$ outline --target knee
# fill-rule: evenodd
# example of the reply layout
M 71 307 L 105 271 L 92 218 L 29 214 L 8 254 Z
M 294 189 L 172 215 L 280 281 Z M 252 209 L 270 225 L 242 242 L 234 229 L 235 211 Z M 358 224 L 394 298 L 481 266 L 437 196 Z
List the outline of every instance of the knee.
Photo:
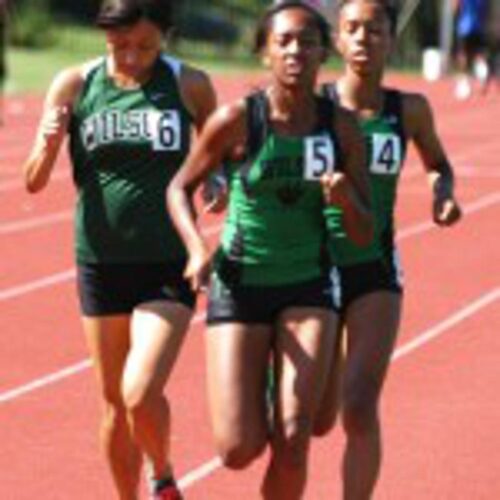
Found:
M 266 440 L 240 440 L 218 439 L 216 442 L 216 449 L 223 466 L 229 469 L 236 470 L 240 470 L 245 468 L 261 455 L 265 448 L 266 444 Z
M 353 397 L 345 400 L 343 407 L 343 426 L 347 435 L 350 436 L 356 436 L 369 434 L 378 428 L 378 405 L 376 399 L 363 397 Z
M 323 437 L 327 435 L 335 426 L 337 419 L 337 411 L 333 412 L 333 411 L 327 414 L 325 413 L 319 413 L 315 418 L 313 427 L 312 432 L 313 436 L 318 437 Z
M 337 399 L 334 402 L 328 401 L 328 404 L 322 403 L 316 414 L 314 419 L 312 432 L 315 437 L 322 437 L 329 433 L 334 427 L 336 423 L 339 411 L 339 403 Z
M 283 422 L 281 432 L 276 437 L 273 444 L 273 451 L 276 459 L 283 467 L 292 469 L 301 468 L 305 465 L 307 458 L 308 447 L 313 428 L 313 422 L 311 418 L 307 416 L 295 416 L 288 419 Z
M 111 432 L 126 425 L 127 425 L 127 412 L 123 400 L 119 394 L 105 394 L 101 419 L 101 430 L 104 432 Z
M 147 414 L 150 410 L 159 400 L 163 400 L 164 398 L 163 393 L 157 394 L 147 388 L 149 387 L 138 384 L 127 383 L 122 386 L 122 397 L 127 413 L 133 418 L 140 418 L 142 414 Z

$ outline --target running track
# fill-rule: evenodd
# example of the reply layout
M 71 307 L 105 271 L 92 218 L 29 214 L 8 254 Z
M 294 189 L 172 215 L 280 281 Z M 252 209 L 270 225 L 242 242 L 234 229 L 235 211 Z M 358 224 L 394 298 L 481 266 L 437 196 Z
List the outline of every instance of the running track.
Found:
M 440 231 L 429 224 L 429 193 L 415 155 L 411 152 L 401 187 L 398 214 L 399 239 L 406 277 L 406 299 L 403 325 L 383 399 L 386 448 L 383 472 L 375 496 L 375 500 L 494 500 L 500 498 L 500 399 L 497 392 L 500 379 L 500 248 L 498 233 L 500 214 L 500 185 L 498 125 L 500 94 L 477 98 L 466 104 L 453 101 L 450 81 L 431 85 L 417 80 L 398 78 L 397 84 L 427 93 L 435 108 L 442 137 L 458 172 L 458 192 L 467 214 L 460 227 Z M 78 317 L 74 289 L 71 234 L 71 209 L 74 196 L 66 159 L 60 161 L 49 190 L 35 198 L 24 193 L 19 182 L 19 163 L 27 153 L 41 105 L 37 96 L 13 99 L 8 105 L 7 128 L 0 129 L 0 431 L 0 498 L 8 500 L 47 499 L 106 500 L 114 497 L 97 444 L 98 402 Z M 266 457 L 245 472 L 233 473 L 222 470 L 213 456 L 205 406 L 201 305 L 168 389 L 174 408 L 173 458 L 188 500 L 258 499 L 258 486 Z M 340 499 L 339 468 L 343 435 L 338 429 L 327 438 L 314 441 L 307 500 Z M 239 95 L 252 84 L 241 77 L 216 81 L 224 101 Z M 206 218 L 206 229 L 214 239 L 221 221 Z

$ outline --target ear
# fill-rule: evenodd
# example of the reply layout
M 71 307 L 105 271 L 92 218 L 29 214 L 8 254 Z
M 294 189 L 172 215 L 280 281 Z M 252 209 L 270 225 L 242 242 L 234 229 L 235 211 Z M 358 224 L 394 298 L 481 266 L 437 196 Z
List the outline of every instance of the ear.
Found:
M 271 64 L 271 61 L 269 55 L 266 53 L 268 52 L 263 52 L 261 56 L 261 61 L 264 67 L 266 68 L 270 68 Z
M 322 63 L 325 63 L 328 59 L 331 53 L 331 50 L 326 48 L 325 47 L 322 51 L 321 60 Z
M 333 38 L 333 46 L 335 51 L 339 56 L 343 57 L 344 52 L 344 44 L 338 34 L 335 34 Z

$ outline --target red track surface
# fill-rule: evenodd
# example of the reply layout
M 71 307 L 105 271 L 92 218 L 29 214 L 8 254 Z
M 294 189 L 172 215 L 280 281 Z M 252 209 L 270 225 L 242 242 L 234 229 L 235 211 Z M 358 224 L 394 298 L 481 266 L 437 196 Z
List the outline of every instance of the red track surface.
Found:
M 439 230 L 429 224 L 429 193 L 416 158 L 411 153 L 401 187 L 398 211 L 401 250 L 406 274 L 406 304 L 401 335 L 383 398 L 383 417 L 385 424 L 385 461 L 375 500 L 495 500 L 500 498 L 500 453 L 498 384 L 500 380 L 500 244 L 498 234 L 500 214 L 500 142 L 498 138 L 499 94 L 460 103 L 453 100 L 450 81 L 432 84 L 398 78 L 397 85 L 426 92 L 434 106 L 439 129 L 458 174 L 458 193 L 467 213 L 461 225 L 453 229 Z M 19 182 L 19 163 L 28 152 L 40 106 L 39 97 L 13 99 L 7 106 L 7 127 L 0 129 L 0 434 L 0 498 L 10 500 L 44 499 L 107 500 L 114 496 L 97 444 L 98 402 L 79 322 L 72 273 L 71 211 L 74 195 L 66 159 L 61 161 L 49 190 L 35 198 L 24 193 Z M 215 466 L 205 406 L 202 322 L 193 325 L 168 389 L 173 406 L 174 427 L 173 458 L 187 498 L 207 500 L 256 498 L 265 458 L 246 471 L 232 474 Z M 307 500 L 340 499 L 339 468 L 343 436 L 338 429 L 325 439 L 314 441 Z M 236 77 L 216 82 L 225 101 L 250 89 L 252 83 Z M 209 474 L 204 477 L 202 466 L 208 465 Z

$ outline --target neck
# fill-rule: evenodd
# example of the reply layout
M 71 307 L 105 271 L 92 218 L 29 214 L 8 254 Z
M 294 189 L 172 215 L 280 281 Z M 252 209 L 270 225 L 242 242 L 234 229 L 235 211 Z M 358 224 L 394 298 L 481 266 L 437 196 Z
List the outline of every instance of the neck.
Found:
M 118 87 L 125 89 L 132 89 L 137 88 L 141 86 L 148 81 L 151 76 L 152 68 L 150 68 L 146 71 L 142 73 L 136 74 L 131 74 L 123 71 L 119 69 L 113 59 L 109 58 L 107 65 L 107 69 L 109 77 L 113 80 Z
M 270 120 L 275 131 L 281 135 L 290 136 L 298 136 L 308 134 L 314 128 L 317 117 L 316 115 L 315 96 L 313 89 L 305 91 L 297 91 L 294 89 L 284 89 L 271 86 L 267 92 L 270 108 Z
M 339 95 L 341 96 L 342 104 L 352 110 L 357 111 L 368 110 L 377 111 L 381 109 L 383 96 L 382 81 L 382 75 L 376 74 L 365 75 L 361 76 L 347 69 L 339 79 L 337 83 Z

